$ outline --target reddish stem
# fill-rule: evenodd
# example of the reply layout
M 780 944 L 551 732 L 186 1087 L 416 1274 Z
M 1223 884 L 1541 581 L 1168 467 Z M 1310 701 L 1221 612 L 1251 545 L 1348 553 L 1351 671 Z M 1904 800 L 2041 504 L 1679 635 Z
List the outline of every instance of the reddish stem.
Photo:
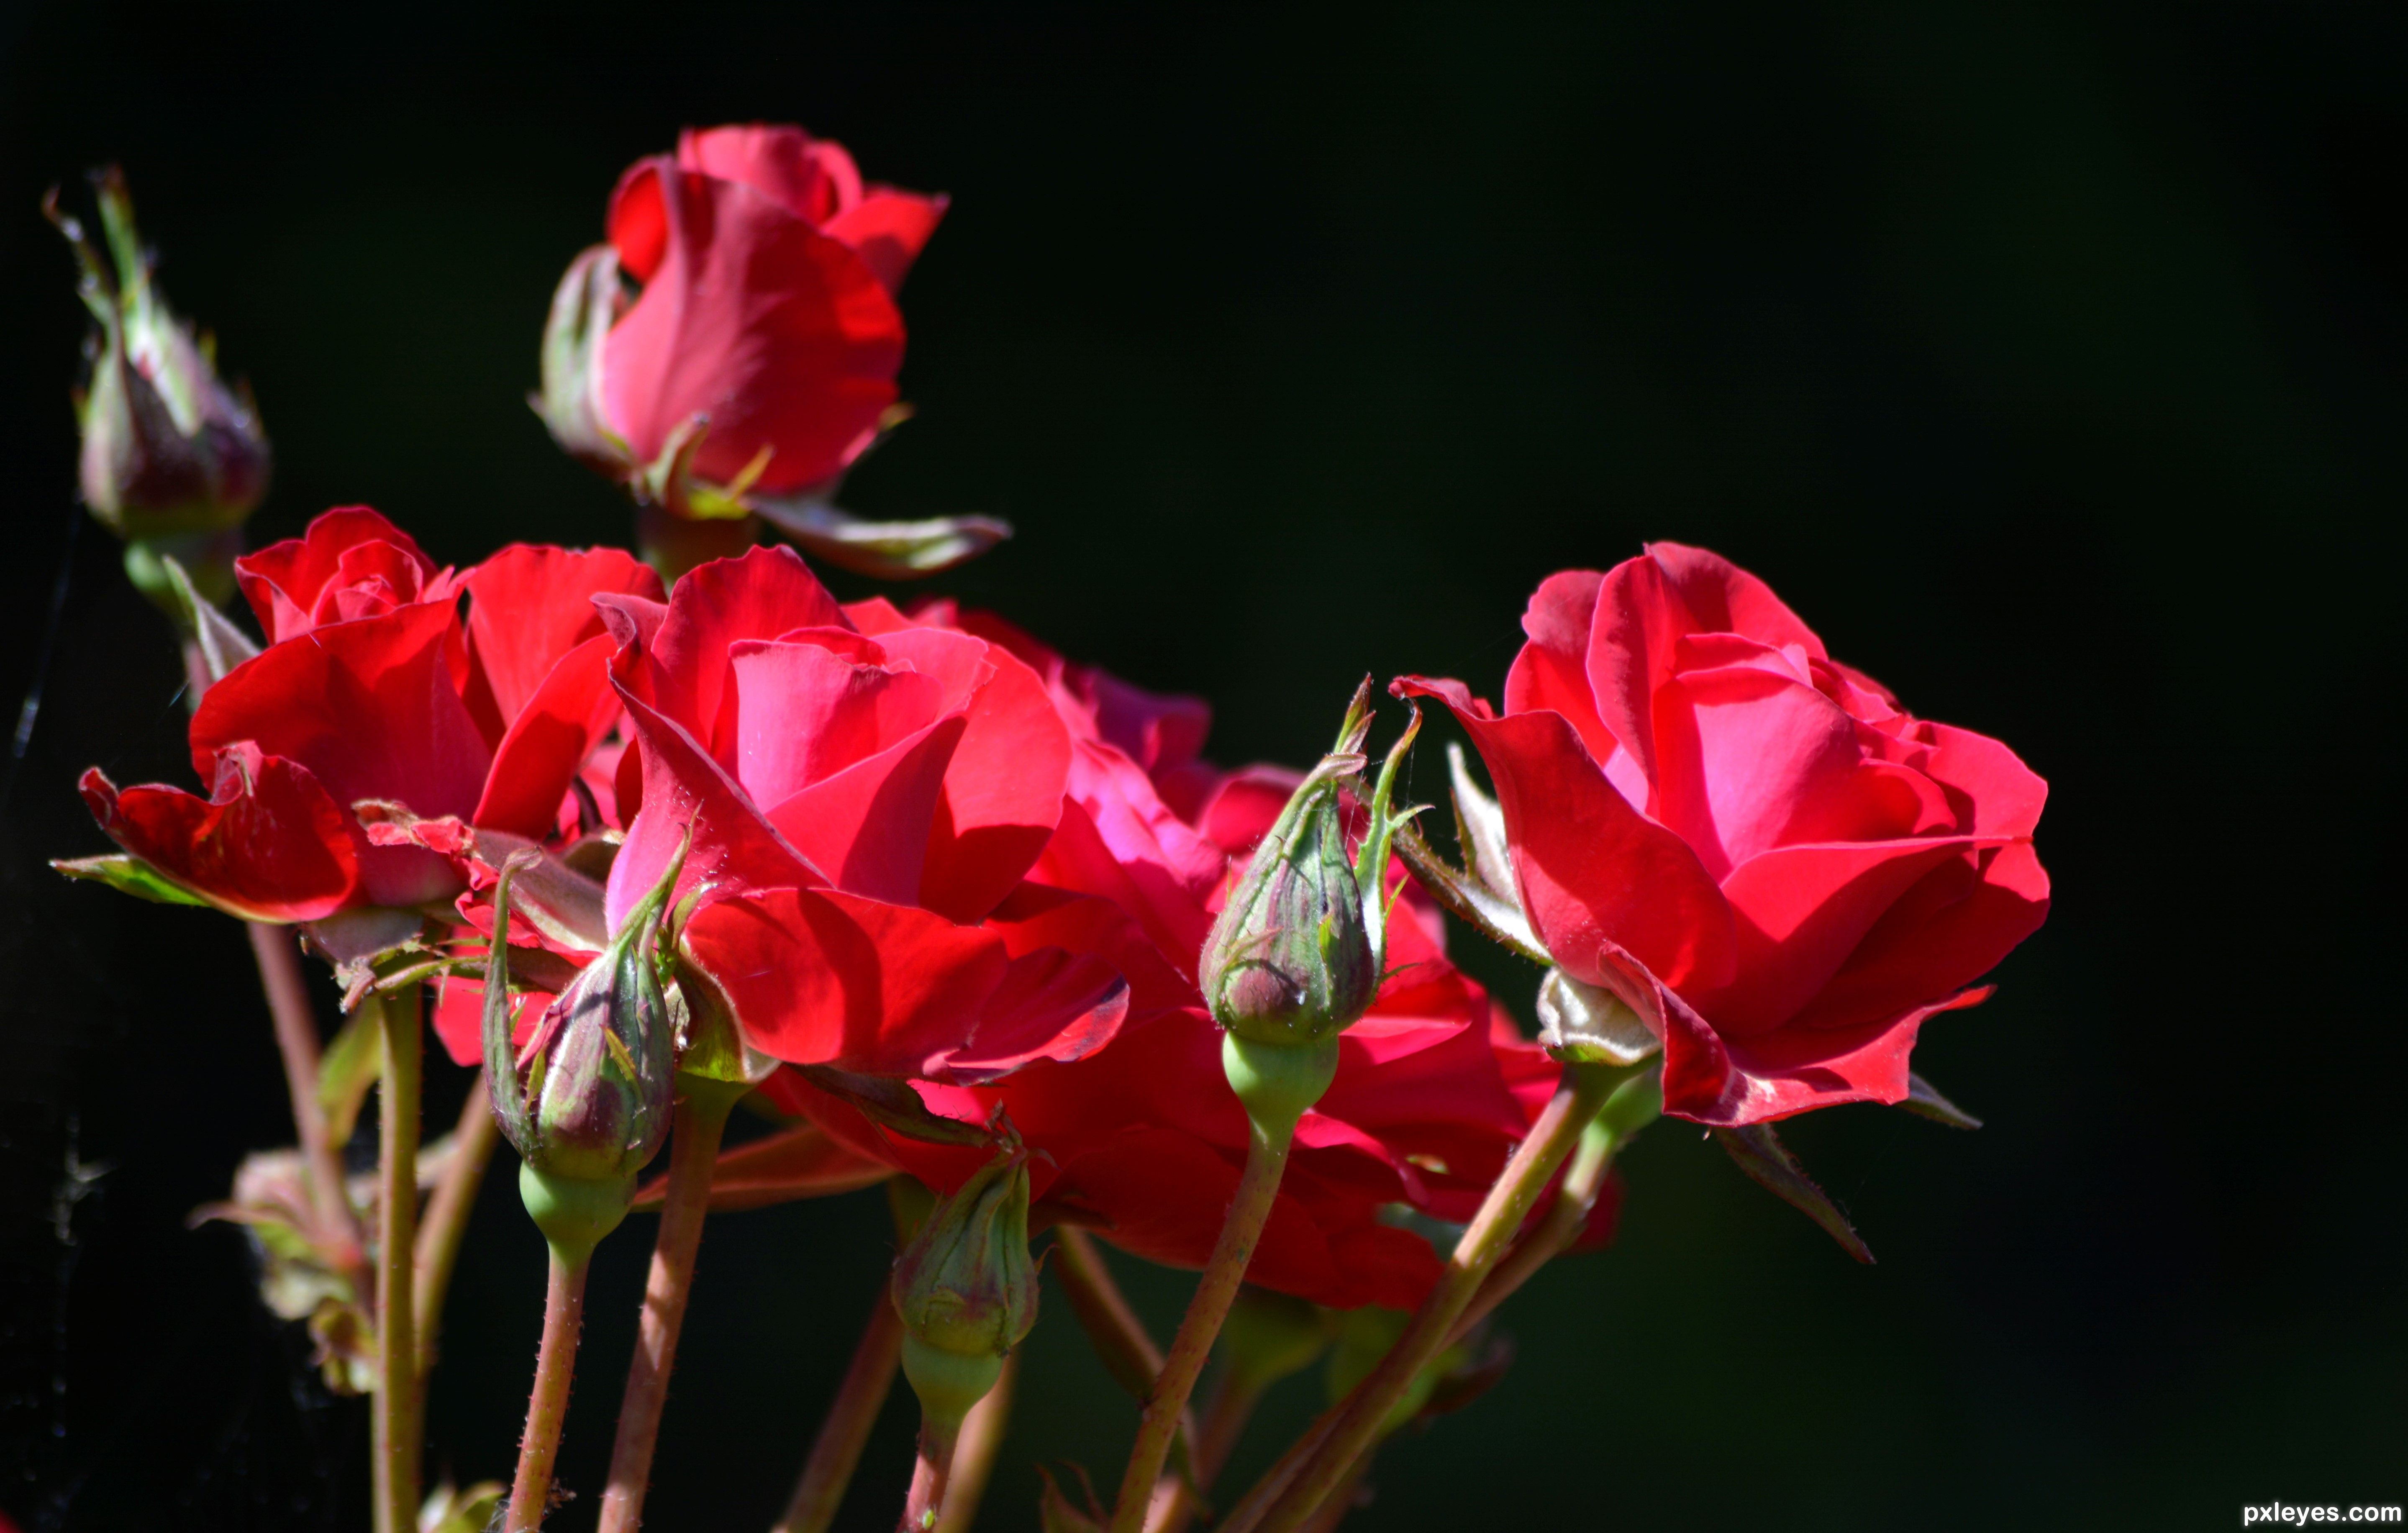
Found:
M 903 1329 L 886 1284 L 882 1282 L 851 1363 L 813 1443 L 784 1515 L 771 1533 L 825 1533 L 834 1520 L 876 1420 L 891 1390 L 898 1364 Z
M 321 1052 L 315 1015 L 302 977 L 294 938 L 284 926 L 245 922 L 246 933 L 255 958 L 284 1069 L 316 1244 L 331 1268 L 350 1278 L 363 1303 L 371 1300 L 361 1231 L 346 1195 L 339 1148 L 329 1141 L 327 1121 L 319 1095 Z
M 919 1437 L 919 1452 L 903 1514 L 898 1522 L 898 1533 L 932 1533 L 937 1526 L 946 1494 L 961 1425 L 956 1423 L 942 1430 L 936 1430 L 924 1418 Z
M 690 1294 L 710 1197 L 711 1177 L 729 1112 L 743 1088 L 688 1082 L 688 1094 L 676 1107 L 670 1169 L 639 1324 L 639 1332 L 624 1395 L 609 1482 L 604 1494 L 597 1533 L 634 1533 L 638 1528 L 676 1351 Z
M 531 1533 L 539 1527 L 548 1507 L 561 1433 L 565 1424 L 580 1330 L 590 1250 L 570 1261 L 555 1246 L 551 1253 L 544 1322 L 537 1368 L 505 1525 L 507 1533 Z
M 1244 1168 L 1210 1259 L 1146 1404 L 1114 1508 L 1111 1533 L 1142 1533 L 1159 1479 L 1193 1390 L 1233 1301 L 1274 1204 L 1295 1133 L 1296 1120 L 1267 1122 L 1250 1113 L 1250 1145 Z

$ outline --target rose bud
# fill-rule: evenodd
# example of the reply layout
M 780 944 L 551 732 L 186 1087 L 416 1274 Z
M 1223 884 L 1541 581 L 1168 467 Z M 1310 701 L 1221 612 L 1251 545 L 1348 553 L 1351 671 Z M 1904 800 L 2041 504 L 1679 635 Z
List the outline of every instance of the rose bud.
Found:
M 82 498 L 94 516 L 126 543 L 127 574 L 147 597 L 180 618 L 184 607 L 163 561 L 171 557 L 185 568 L 194 591 L 212 604 L 227 600 L 234 589 L 232 560 L 241 552 L 237 529 L 265 494 L 270 451 L 246 384 L 228 388 L 215 370 L 214 339 L 176 317 L 152 281 L 153 258 L 139 243 L 123 175 L 113 165 L 93 177 L 108 258 L 94 249 L 79 222 L 60 209 L 55 190 L 44 199 L 44 211 L 71 244 L 80 268 L 79 294 L 98 324 L 85 344 L 91 368 L 87 385 L 73 394 L 81 435 L 79 479 Z
M 939 1201 L 896 1261 L 892 1296 L 904 1325 L 902 1366 L 923 1405 L 924 1421 L 932 1438 L 945 1439 L 999 1378 L 1003 1358 L 1034 1327 L 1039 1299 L 1037 1271 L 1028 1253 L 1029 1181 L 1025 1151 L 1015 1142 Z
M 867 522 L 833 504 L 845 470 L 905 416 L 895 383 L 906 346 L 898 287 L 944 214 L 947 199 L 866 181 L 845 148 L 792 125 L 739 124 L 682 133 L 673 152 L 643 159 L 624 174 L 606 212 L 607 241 L 578 255 L 556 288 L 541 347 L 541 388 L 530 400 L 563 451 L 621 483 L 636 500 L 644 555 L 670 579 L 713 557 L 737 555 L 755 539 L 765 519 L 820 561 L 890 579 L 931 573 L 983 552 L 1010 532 L 1004 523 L 980 516 Z
M 1318 1099 L 1335 1067 L 1335 1039 L 1369 1009 L 1383 979 L 1389 844 L 1400 818 L 1388 813 L 1396 771 L 1418 727 L 1418 713 L 1388 757 L 1369 807 L 1369 828 L 1353 860 L 1348 853 L 1340 789 L 1367 764 L 1361 751 L 1370 720 L 1368 680 L 1351 706 L 1337 747 L 1300 782 L 1258 846 L 1209 934 L 1200 959 L 1200 982 L 1211 1014 L 1226 1033 L 1224 1058 L 1234 1088 L 1252 1114 L 1292 1119 Z
M 489 1091 L 498 1123 L 523 1157 L 521 1192 L 531 1215 L 552 1243 L 565 1252 L 589 1249 L 619 1224 L 632 1199 L 637 1174 L 659 1150 L 674 1110 L 675 1029 L 660 976 L 659 929 L 668 895 L 684 861 L 681 853 L 625 919 L 605 951 L 575 977 L 541 1015 L 526 1046 L 514 1052 L 507 967 L 509 880 L 535 856 L 523 852 L 506 865 L 495 897 L 494 931 L 485 986 L 484 1049 Z

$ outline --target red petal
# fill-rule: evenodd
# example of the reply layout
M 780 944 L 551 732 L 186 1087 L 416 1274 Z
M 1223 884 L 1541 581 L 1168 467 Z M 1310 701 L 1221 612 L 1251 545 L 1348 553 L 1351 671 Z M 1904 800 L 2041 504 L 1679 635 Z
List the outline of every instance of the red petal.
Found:
M 687 953 L 722 987 L 753 1048 L 795 1064 L 828 1064 L 867 1074 L 924 1075 L 931 1062 L 962 1046 L 1010 963 L 999 938 L 977 928 L 958 926 L 925 910 L 826 891 L 779 889 L 718 900 L 692 917 L 683 942 Z
M 637 692 L 688 729 L 699 744 L 732 771 L 736 764 L 734 740 L 721 738 L 721 723 L 732 684 L 730 647 L 743 639 L 773 640 L 803 627 L 850 627 L 833 597 L 790 548 L 751 549 L 739 558 L 709 562 L 681 578 L 656 630 L 641 647 L 649 662 L 621 670 L 642 669 L 647 683 Z M 636 631 L 619 636 L 624 644 Z M 622 675 L 631 685 L 638 679 Z
M 149 864 L 174 882 L 247 920 L 296 923 L 322 919 L 348 905 L 359 888 L 361 853 L 344 812 L 306 768 L 245 742 L 220 752 L 212 797 L 207 801 L 173 786 L 143 785 L 119 790 L 96 767 L 84 773 L 79 789 L 99 825 L 125 851 Z
M 638 743 L 642 776 L 641 805 L 608 879 L 606 905 L 609 924 L 615 932 L 625 914 L 661 876 L 692 829 L 693 843 L 674 898 L 681 899 L 698 885 L 710 884 L 729 891 L 824 884 L 825 877 L 772 826 L 735 780 L 699 747 L 691 735 L 621 686 L 621 697 Z
M 414 598 L 421 586 L 437 573 L 437 566 L 424 555 L 411 537 L 367 506 L 334 508 L 313 520 L 301 537 L 285 539 L 240 558 L 235 564 L 237 580 L 270 644 L 307 632 L 319 620 L 315 615 L 328 585 L 341 579 L 346 555 L 365 549 L 397 588 L 407 587 L 407 599 Z M 354 561 L 353 577 L 370 572 Z
M 869 192 L 859 204 L 823 224 L 823 232 L 853 247 L 890 294 L 899 291 L 904 278 L 947 210 L 949 199 L 941 195 L 929 196 L 882 187 Z
M 515 543 L 500 551 L 464 577 L 471 599 L 466 626 L 477 662 L 484 674 L 505 724 L 517 718 L 565 655 L 605 632 L 592 597 L 604 594 L 658 600 L 663 592 L 656 573 L 626 552 L 613 549 L 573 550 Z
M 746 185 L 805 222 L 818 227 L 863 199 L 860 177 L 850 153 L 835 141 L 815 139 L 798 126 L 756 123 L 682 132 L 677 149 L 677 164 L 683 169 Z
M 1816 660 L 1828 659 L 1820 638 L 1758 578 L 1709 551 L 1666 541 L 1648 544 L 1646 557 L 1665 574 L 1670 590 L 1685 609 L 1698 630 L 1742 635 L 1775 648 L 1796 644 Z
M 597 635 L 561 657 L 532 696 L 526 699 L 498 747 L 471 823 L 542 840 L 555 828 L 563 802 L 579 769 L 621 713 L 619 699 L 610 685 L 609 664 L 616 646 L 607 635 Z
M 656 165 L 639 168 L 614 214 L 612 236 L 631 270 L 651 251 L 654 219 L 663 230 L 658 259 L 640 294 L 604 341 L 603 397 L 606 416 L 640 463 L 657 458 L 672 433 L 696 416 L 709 419 L 710 432 L 693 462 L 698 475 L 724 483 L 741 474 L 765 447 L 774 451 L 757 488 L 775 494 L 830 479 L 867 444 L 881 417 L 893 403 L 904 338 L 902 321 L 886 290 L 859 255 L 748 187 Z
M 1635 811 L 1607 780 L 1567 720 L 1547 711 L 1484 720 L 1439 685 L 1410 676 L 1397 683 L 1401 692 L 1445 699 L 1475 743 L 1497 786 L 1526 909 L 1549 953 L 1574 977 L 1599 984 L 1596 955 L 1608 946 L 1626 951 L 1675 987 L 1723 982 L 1732 971 L 1734 933 L 1729 907 L 1689 847 L 1677 835 Z
M 946 768 L 961 738 L 964 721 L 956 714 L 783 800 L 769 811 L 769 822 L 843 890 L 901 904 L 915 902 Z
M 945 774 L 942 800 L 928 844 L 918 901 L 960 922 L 977 921 L 1004 900 L 1039 857 L 1058 826 L 1070 761 L 1070 739 L 1039 676 L 1014 656 L 980 639 L 935 629 L 916 628 L 888 635 L 881 641 L 889 654 L 945 681 L 965 710 L 966 726 Z
M 1686 985 L 1680 989 L 1726 1039 L 1752 1036 L 1780 1027 L 1813 1000 L 1883 915 L 1914 884 L 1942 865 L 1961 857 L 1971 844 L 1962 838 L 1867 843 L 1795 846 L 1768 851 L 1738 867 L 1722 886 L 1736 922 L 1739 962 L 1731 981 L 1720 986 Z
M 424 819 L 473 813 L 491 763 L 487 746 L 453 686 L 446 652 L 456 639 L 456 618 L 445 604 L 421 604 L 357 622 L 336 623 L 269 648 L 210 687 L 190 726 L 196 769 L 208 770 L 218 749 L 244 740 L 306 766 L 340 807 L 369 799 L 394 799 Z M 410 849 L 376 849 L 362 859 L 364 892 L 371 904 L 408 905 L 444 896 L 457 888 L 457 878 L 433 854 Z

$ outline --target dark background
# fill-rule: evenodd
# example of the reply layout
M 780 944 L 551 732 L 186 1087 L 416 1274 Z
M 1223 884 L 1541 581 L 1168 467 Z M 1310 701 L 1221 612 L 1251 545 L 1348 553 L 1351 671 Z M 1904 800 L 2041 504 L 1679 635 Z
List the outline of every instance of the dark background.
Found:
M 2055 785 L 2040 840 L 2058 902 L 1988 1007 L 1935 1024 L 1917 1062 L 1990 1126 L 1966 1136 L 1870 1106 L 1816 1115 L 1790 1134 L 1883 1258 L 1863 1269 L 1677 1123 L 1641 1141 L 1619 1248 L 1550 1270 L 1506 1311 L 1523 1354 L 1498 1392 L 1384 1458 L 1364 1528 L 2231 1527 L 2245 1502 L 2408 1501 L 2408 1303 L 2401 1169 L 2399 522 L 2408 504 L 2408 14 L 2396 6 L 1407 6 L 1357 15 L 1158 7 L 673 6 L 319 7 L 50 3 L 0 20 L 0 463 L 7 464 L 0 703 L 48 689 L 5 805 L 0 1505 L 33 1530 L 364 1526 L 365 1411 L 318 1391 L 299 1339 L 255 1306 L 241 1237 L 181 1220 L 290 1125 L 245 947 L 229 922 L 56 881 L 41 860 L 104 848 L 71 792 L 79 768 L 182 780 L 179 680 L 165 626 L 124 588 L 108 536 L 75 522 L 68 387 L 84 321 L 37 194 L 108 157 L 125 163 L 171 295 L 254 383 L 280 457 L 261 541 L 335 502 L 371 501 L 463 564 L 510 539 L 623 539 L 625 506 L 553 450 L 525 405 L 546 298 L 623 166 L 689 123 L 793 119 L 850 144 L 869 175 L 956 198 L 905 294 L 916 420 L 853 480 L 851 502 L 877 513 L 1002 512 L 1019 540 L 939 582 L 1141 682 L 1211 696 L 1221 759 L 1308 758 L 1363 670 L 1453 672 L 1495 694 L 1537 580 L 1675 537 L 1741 560 L 1918 711 L 2003 737 Z M 886 1257 L 869 1195 L 714 1222 L 651 1506 L 660 1529 L 763 1529 L 781 1500 Z M 540 1247 L 496 1174 L 456 1290 L 431 1420 L 431 1468 L 508 1477 L 538 1321 Z M 1055 1301 L 1039 1329 L 988 1526 L 1034 1527 L 1035 1461 L 1080 1460 L 1111 1483 L 1133 1420 Z M 650 1228 L 603 1248 L 557 1526 L 591 1526 Z M 893 1403 L 847 1526 L 888 1526 L 905 1471 L 911 1412 Z M 1238 1468 L 1249 1473 L 1317 1403 L 1302 1380 L 1271 1408 Z M 1166 1332 L 1185 1282 L 1124 1269 Z M 454 1110 L 466 1077 L 434 1067 L 429 1121 Z M 1526 1015 L 1530 974 L 1474 960 Z M 57 1196 L 77 1160 L 107 1166 L 79 1204 Z

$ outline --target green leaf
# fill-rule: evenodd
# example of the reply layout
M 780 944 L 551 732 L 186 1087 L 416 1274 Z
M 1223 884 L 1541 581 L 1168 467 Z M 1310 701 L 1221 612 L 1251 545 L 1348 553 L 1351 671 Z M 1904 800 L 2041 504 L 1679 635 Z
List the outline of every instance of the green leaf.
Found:
M 175 883 L 148 864 L 123 852 L 76 859 L 53 860 L 51 867 L 66 877 L 102 882 L 119 891 L 148 901 L 164 904 L 212 908 L 210 902 Z
M 1971 1130 L 1981 1128 L 1982 1121 L 1959 1108 L 1919 1075 L 1910 1074 L 1908 1097 L 1896 1105 L 1903 1110 L 1955 1128 Z
M 381 1007 L 363 1005 L 351 1012 L 321 1060 L 316 1096 L 326 1120 L 328 1142 L 338 1148 L 350 1139 L 368 1091 L 377 1080 L 380 1063 L 380 1044 L 383 1013 Z
M 1768 1123 L 1739 1127 L 1716 1127 L 1712 1132 L 1745 1174 L 1814 1220 L 1857 1261 L 1870 1265 L 1875 1259 L 1847 1219 L 1823 1190 L 1812 1180 Z

